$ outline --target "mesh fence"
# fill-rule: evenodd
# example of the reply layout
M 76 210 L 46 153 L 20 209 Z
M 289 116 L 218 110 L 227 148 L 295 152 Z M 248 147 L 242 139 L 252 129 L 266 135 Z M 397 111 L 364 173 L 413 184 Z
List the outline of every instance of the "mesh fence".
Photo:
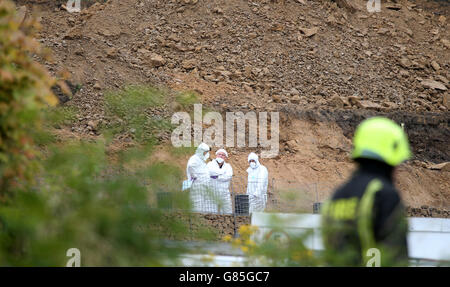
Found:
M 228 214 L 242 216 L 247 216 L 251 214 L 251 205 L 257 203 L 252 196 L 247 195 L 247 177 L 234 176 L 229 183 L 228 188 L 215 184 L 209 184 L 206 186 L 194 186 L 197 190 L 193 192 L 197 195 L 191 195 L 191 190 L 181 191 L 182 184 L 176 182 L 169 186 L 159 184 L 143 178 L 141 184 L 146 186 L 153 185 L 151 189 L 158 191 L 151 196 L 150 207 L 154 207 L 173 210 L 193 211 L 198 213 L 215 214 Z M 329 182 L 323 181 L 319 182 L 305 183 L 297 181 L 282 179 L 275 179 L 273 178 L 268 180 L 267 192 L 260 208 L 267 212 L 292 213 L 319 213 L 321 205 L 342 182 Z M 435 216 L 440 217 L 443 212 L 446 218 L 450 207 L 443 202 L 439 207 L 443 210 L 424 212 L 418 212 L 416 207 L 409 207 L 408 212 L 409 216 Z M 109 174 L 105 177 L 115 177 L 120 175 L 124 175 L 134 176 L 134 174 L 124 171 L 117 174 Z M 192 200 L 195 196 L 197 200 L 196 209 L 192 209 Z M 437 209 L 431 206 L 420 206 L 420 210 Z
M 273 188 L 268 195 L 268 202 L 266 210 L 275 212 L 288 213 L 298 212 L 303 213 L 318 213 L 320 210 L 320 205 L 336 187 L 336 183 L 328 182 L 314 183 L 303 183 L 295 181 L 272 179 L 272 184 Z
M 222 182 L 215 180 L 211 180 L 206 183 L 202 183 L 194 181 L 190 187 L 184 190 L 184 183 L 173 182 L 170 186 L 162 185 L 141 177 L 141 184 L 148 186 L 152 185 L 151 190 L 157 192 L 153 192 L 150 201 L 150 207 L 155 208 L 159 208 L 177 211 L 191 211 L 195 213 L 248 216 L 254 211 L 260 211 L 286 213 L 319 213 L 321 204 L 329 196 L 339 183 L 333 182 L 321 182 L 303 183 L 298 181 L 270 178 L 267 183 L 267 188 L 262 188 L 261 194 L 257 196 L 248 193 L 248 178 L 240 176 L 233 176 L 230 182 Z M 253 186 L 261 184 L 265 186 L 262 182 L 252 182 Z M 122 170 L 121 174 L 128 174 Z M 134 176 L 130 172 L 129 176 Z
M 247 178 L 239 177 L 233 177 L 231 181 L 227 183 L 222 183 L 212 182 L 205 184 L 198 184 L 194 182 L 190 188 L 184 191 L 169 192 L 163 191 L 156 194 L 156 203 L 158 208 L 180 209 L 180 206 L 187 208 L 196 213 L 221 214 L 229 215 L 246 216 L 255 211 L 260 211 L 290 213 L 297 212 L 318 213 L 320 210 L 320 204 L 335 187 L 332 183 L 314 183 L 306 184 L 293 181 L 287 181 L 271 179 L 268 182 L 267 188 L 259 195 L 248 194 L 247 189 L 248 184 Z M 253 182 L 253 184 L 259 184 L 259 182 Z

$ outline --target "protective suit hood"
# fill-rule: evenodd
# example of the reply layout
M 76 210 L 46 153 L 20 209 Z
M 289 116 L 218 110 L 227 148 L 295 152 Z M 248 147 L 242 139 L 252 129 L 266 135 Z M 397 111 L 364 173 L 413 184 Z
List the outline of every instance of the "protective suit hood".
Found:
M 195 154 L 201 158 L 202 159 L 204 159 L 203 153 L 209 151 L 210 151 L 210 147 L 205 143 L 201 143 L 197 148 Z
M 197 148 L 196 150 L 196 154 L 204 155 L 203 154 L 204 152 L 209 151 L 210 151 L 210 147 L 205 143 L 201 143 Z
M 254 168 L 258 168 L 260 165 L 258 158 L 258 155 L 252 152 L 252 153 L 249 154 L 248 158 L 248 162 L 250 162 L 250 160 L 255 160 L 256 164 L 256 167 Z M 250 167 L 246 170 L 249 171 L 249 169 L 253 169 Z

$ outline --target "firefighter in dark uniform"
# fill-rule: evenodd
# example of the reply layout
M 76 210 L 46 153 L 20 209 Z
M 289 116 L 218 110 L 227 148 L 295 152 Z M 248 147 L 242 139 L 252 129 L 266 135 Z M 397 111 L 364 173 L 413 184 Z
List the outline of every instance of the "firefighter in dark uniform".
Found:
M 394 122 L 386 118 L 380 117 L 375 117 L 363 121 L 357 128 L 354 136 L 352 158 L 359 164 L 358 168 L 349 181 L 339 188 L 327 202 L 322 206 L 322 230 L 325 249 L 324 253 L 325 259 L 329 265 L 346 266 L 365 266 L 375 255 L 379 266 L 403 266 L 408 264 L 407 231 L 407 224 L 401 199 L 393 183 L 393 172 L 396 166 L 410 158 L 411 154 L 407 137 L 403 129 Z

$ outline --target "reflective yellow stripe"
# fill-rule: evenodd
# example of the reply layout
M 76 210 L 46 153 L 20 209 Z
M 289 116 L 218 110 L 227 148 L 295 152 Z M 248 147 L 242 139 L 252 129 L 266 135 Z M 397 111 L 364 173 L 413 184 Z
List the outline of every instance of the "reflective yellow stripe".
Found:
M 348 198 L 338 199 L 331 202 L 327 202 L 323 205 L 322 210 L 322 214 L 335 220 L 354 220 L 356 216 L 356 211 L 359 201 L 357 197 Z
M 358 225 L 358 232 L 360 237 L 362 250 L 362 257 L 366 259 L 365 252 L 370 248 L 375 248 L 375 242 L 373 228 L 372 223 L 373 221 L 372 214 L 375 197 L 376 192 L 382 189 L 383 186 L 380 180 L 376 179 L 370 181 L 368 185 L 360 202 L 359 210 Z

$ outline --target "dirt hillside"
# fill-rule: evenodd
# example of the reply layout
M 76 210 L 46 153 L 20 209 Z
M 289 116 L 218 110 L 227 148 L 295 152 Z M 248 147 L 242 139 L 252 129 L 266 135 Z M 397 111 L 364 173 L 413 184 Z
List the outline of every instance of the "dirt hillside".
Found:
M 263 161 L 279 185 L 290 181 L 304 184 L 321 183 L 321 201 L 351 173 L 354 167 L 348 158 L 353 130 L 363 118 L 378 114 L 386 115 L 404 124 L 410 138 L 415 156 L 414 160 L 400 167 L 398 185 L 407 204 L 416 207 L 427 205 L 442 208 L 450 208 L 450 173 L 433 165 L 450 161 L 450 95 L 450 31 L 449 27 L 450 5 L 445 1 L 383 1 L 380 13 L 367 13 L 365 0 L 349 1 L 355 9 L 347 9 L 327 0 L 252 0 L 183 0 L 161 1 L 130 0 L 84 1 L 82 13 L 69 13 L 60 6 L 66 1 L 16 1 L 18 5 L 27 5 L 27 12 L 41 17 L 40 41 L 54 52 L 54 61 L 45 63 L 52 73 L 57 74 L 67 70 L 71 75 L 71 82 L 82 87 L 66 104 L 79 107 L 78 121 L 69 129 L 72 134 L 98 137 L 98 132 L 87 124 L 90 120 L 104 121 L 103 98 L 104 92 L 131 83 L 146 83 L 181 90 L 193 90 L 202 96 L 203 103 L 219 111 L 281 111 L 280 157 Z M 247 149 L 235 149 L 230 160 L 238 176 L 245 176 Z

